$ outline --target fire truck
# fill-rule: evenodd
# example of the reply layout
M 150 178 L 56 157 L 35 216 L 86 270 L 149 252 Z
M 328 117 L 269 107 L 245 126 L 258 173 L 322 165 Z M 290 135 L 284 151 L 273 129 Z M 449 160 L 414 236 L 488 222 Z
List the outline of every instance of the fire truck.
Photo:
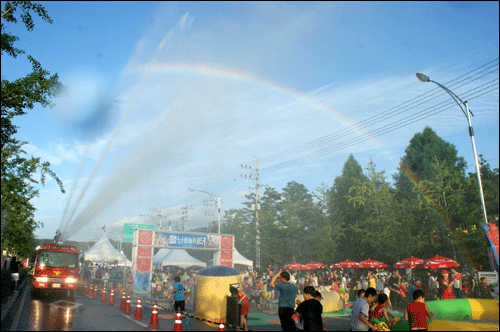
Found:
M 56 290 L 66 292 L 68 297 L 75 297 L 79 275 L 79 253 L 75 246 L 68 246 L 57 244 L 45 244 L 35 250 L 32 272 L 32 284 L 34 292 L 44 292 Z

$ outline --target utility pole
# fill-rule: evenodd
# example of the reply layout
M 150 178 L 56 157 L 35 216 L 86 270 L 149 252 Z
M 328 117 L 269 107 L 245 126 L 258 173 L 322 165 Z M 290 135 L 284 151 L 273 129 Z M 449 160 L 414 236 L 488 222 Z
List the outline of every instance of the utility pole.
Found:
M 193 207 L 188 207 L 188 201 L 186 198 L 186 206 L 184 207 L 182 207 L 183 212 L 182 213 L 183 215 L 182 219 L 183 225 L 182 230 L 185 231 L 186 231 L 187 224 L 188 218 L 188 209 L 192 208 Z
M 260 210 L 259 195 L 258 191 L 259 187 L 259 178 L 258 159 L 255 155 L 252 157 L 256 158 L 256 166 L 254 170 L 251 166 L 241 165 L 242 168 L 251 170 L 255 178 L 252 178 L 252 174 L 248 175 L 241 175 L 242 178 L 249 179 L 253 181 L 255 185 L 256 193 L 255 204 L 252 204 L 251 210 L 254 211 L 255 209 L 256 227 L 256 269 L 260 269 L 260 237 L 259 220 L 259 216 L 258 211 Z
M 209 206 L 209 225 L 211 225 L 212 219 L 212 209 L 215 204 L 215 201 L 211 196 L 210 201 L 204 201 L 204 206 Z M 206 213 L 205 214 L 206 216 Z
M 148 216 L 151 218 L 153 218 L 158 217 L 159 227 L 160 231 L 162 228 L 162 217 L 164 217 L 167 215 L 162 215 L 161 212 L 161 205 L 159 205 L 159 210 L 154 209 L 150 209 L 150 211 L 154 214 L 146 214 L 148 215 L 138 214 L 141 216 Z M 155 213 L 159 213 L 155 215 L 154 215 Z

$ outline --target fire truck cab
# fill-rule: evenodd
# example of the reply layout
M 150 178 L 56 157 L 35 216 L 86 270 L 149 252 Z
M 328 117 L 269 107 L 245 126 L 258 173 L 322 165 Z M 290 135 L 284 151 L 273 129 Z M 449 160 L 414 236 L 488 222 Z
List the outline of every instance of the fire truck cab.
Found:
M 66 292 L 68 297 L 74 297 L 76 294 L 77 284 L 79 276 L 79 253 L 75 246 L 68 246 L 56 244 L 46 244 L 37 249 L 34 255 L 33 267 L 31 272 L 32 276 L 31 281 L 34 292 L 43 292 L 55 290 Z

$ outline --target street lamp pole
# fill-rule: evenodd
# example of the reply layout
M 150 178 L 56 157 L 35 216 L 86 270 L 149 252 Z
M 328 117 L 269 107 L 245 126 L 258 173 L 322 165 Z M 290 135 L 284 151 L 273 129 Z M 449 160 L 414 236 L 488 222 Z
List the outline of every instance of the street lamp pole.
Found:
M 221 208 L 220 201 L 220 196 L 217 196 L 209 192 L 204 191 L 200 190 L 196 190 L 191 188 L 187 188 L 191 191 L 194 192 L 199 192 L 204 193 L 209 195 L 215 199 L 217 199 L 218 209 L 218 234 L 220 234 L 221 233 L 220 228 L 220 206 Z
M 450 95 L 460 108 L 466 117 L 468 123 L 469 129 L 469 135 L 471 139 L 472 146 L 474 157 L 476 171 L 479 187 L 480 196 L 482 207 L 483 216 L 486 224 L 488 223 L 487 214 L 485 204 L 483 191 L 480 171 L 480 167 L 477 155 L 477 152 L 475 144 L 474 133 L 471 121 L 471 116 L 474 116 L 472 112 L 469 109 L 467 101 L 463 101 L 455 94 L 450 90 L 444 86 L 432 80 L 426 75 L 420 72 L 416 73 L 416 75 L 421 82 L 430 82 L 434 83 L 440 87 Z M 462 106 L 463 105 L 465 106 L 465 111 Z

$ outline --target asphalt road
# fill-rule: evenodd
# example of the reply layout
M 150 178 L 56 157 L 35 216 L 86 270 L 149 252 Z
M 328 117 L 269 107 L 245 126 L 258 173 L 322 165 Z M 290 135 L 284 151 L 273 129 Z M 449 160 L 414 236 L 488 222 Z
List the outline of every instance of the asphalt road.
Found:
M 152 307 L 146 298 L 143 302 L 142 311 L 142 320 L 133 320 L 137 299 L 131 299 L 131 314 L 123 314 L 119 307 L 120 297 L 115 297 L 115 305 L 111 306 L 108 302 L 109 296 L 104 303 L 99 298 L 91 298 L 81 294 L 72 299 L 68 299 L 64 294 L 51 293 L 39 296 L 32 294 L 30 284 L 24 284 L 12 299 L 13 305 L 2 321 L 1 327 L 2 331 L 34 330 L 39 331 L 51 330 L 62 331 L 143 331 L 148 329 L 152 312 Z M 273 313 L 263 313 L 254 311 L 249 314 L 248 329 L 259 331 L 281 331 L 278 315 Z M 209 323 L 185 316 L 182 320 L 184 331 L 218 331 L 218 324 Z M 161 330 L 173 331 L 175 322 L 175 314 L 159 307 L 158 314 L 158 323 Z M 324 322 L 328 330 L 349 330 L 349 317 L 324 317 Z

